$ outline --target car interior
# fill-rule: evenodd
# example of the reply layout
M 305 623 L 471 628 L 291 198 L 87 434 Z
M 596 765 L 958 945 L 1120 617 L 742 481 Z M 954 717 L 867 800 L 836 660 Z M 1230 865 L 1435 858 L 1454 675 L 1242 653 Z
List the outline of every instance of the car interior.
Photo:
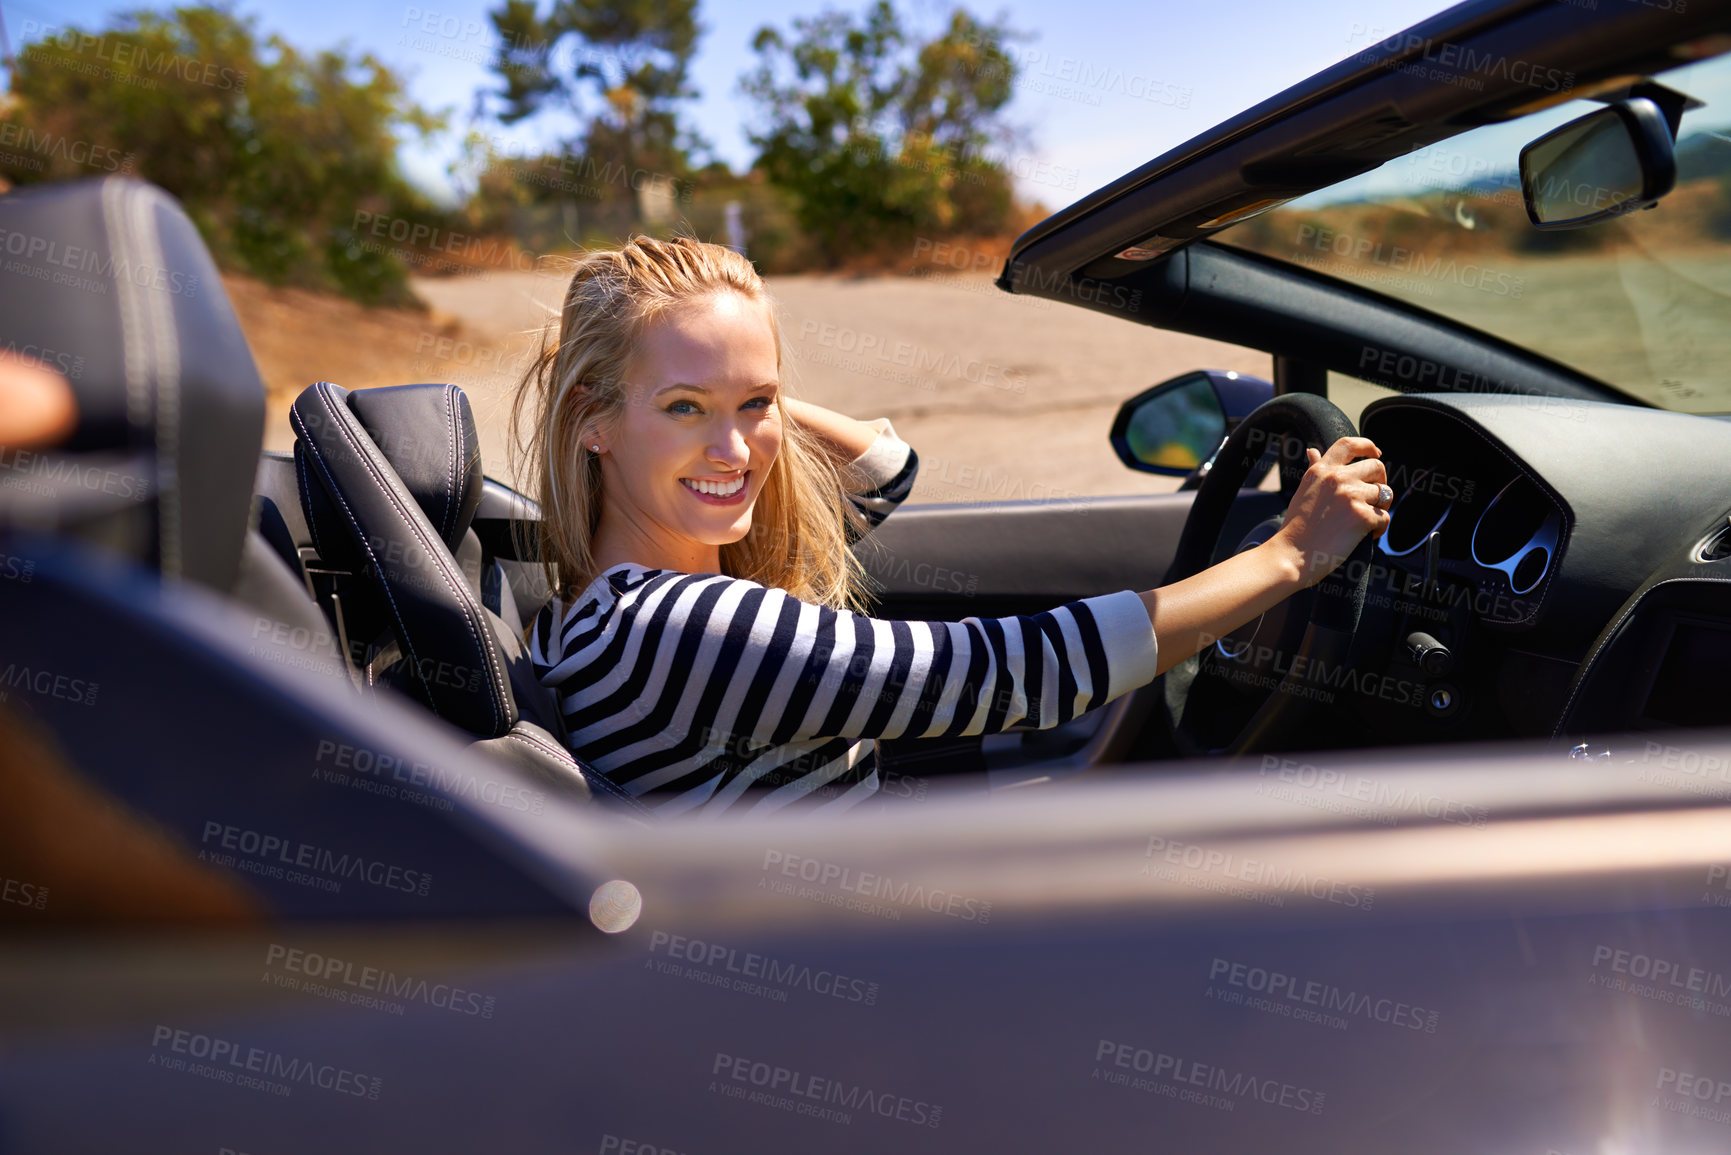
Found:
M 999 287 L 1267 352 L 1271 381 L 1209 370 L 1133 384 L 1101 452 L 1184 480 L 1166 495 L 904 506 L 859 543 L 885 617 L 1016 614 L 1186 575 L 1272 531 L 1309 446 L 1349 430 L 1344 380 L 1388 389 L 1356 422 L 1389 464 L 1393 520 L 1324 582 L 1147 686 L 1063 727 L 951 743 L 885 742 L 888 804 L 875 812 L 702 823 L 658 822 L 565 750 L 557 712 L 526 668 L 519 633 L 548 595 L 532 556 L 536 505 L 488 474 L 464 394 L 440 382 L 355 391 L 311 381 L 293 405 L 294 452 L 262 453 L 266 392 L 198 230 L 162 191 L 125 177 L 25 189 L 0 197 L 0 241 L 51 263 L 76 248 L 115 276 L 8 284 L 0 346 L 66 367 L 81 421 L 55 449 L 0 449 L 0 851 L 48 865 L 1 879 L 0 1019 L 0 1147 L 29 1151 L 959 1151 L 1627 1152 L 1724 1150 L 1731 1082 L 1725 707 L 1731 696 L 1731 430 L 1712 394 L 1673 408 L 1670 369 L 1642 383 L 1497 329 L 1516 302 L 1486 293 L 1477 324 L 1342 271 L 1272 255 L 1245 239 L 1278 208 L 1482 129 L 1542 165 L 1592 160 L 1591 140 L 1630 141 L 1633 175 L 1608 211 L 1664 222 L 1663 157 L 1688 143 L 1668 117 L 1731 98 L 1677 72 L 1731 54 L 1731 6 L 1473 0 L 1365 50 L 1087 196 L 1016 241 Z M 1468 58 L 1568 70 L 1567 93 L 1464 63 Z M 958 796 L 899 806 L 897 783 L 953 779 Z M 970 574 L 955 593 L 888 558 Z M 41 910 L 17 902 L 17 882 L 54 881 Z M 1731 287 L 1689 265 L 1715 309 Z M 296 856 L 344 863 L 294 875 Z M 1699 388 L 1724 364 L 1701 355 Z
M 1471 127 L 1531 112 L 1532 92 L 1483 94 L 1353 58 L 1090 195 L 1023 235 L 1006 264 L 999 287 L 1265 350 L 1272 360 L 1271 409 L 1231 415 L 1228 440 L 1177 494 L 905 507 L 856 547 L 870 556 L 914 558 L 974 577 L 966 594 L 937 590 L 888 569 L 873 612 L 886 617 L 948 619 L 1038 612 L 1062 602 L 1181 577 L 1271 532 L 1298 476 L 1282 439 L 1316 444 L 1352 426 L 1324 399 L 1330 371 L 1397 391 L 1364 411 L 1363 432 L 1384 448 L 1396 491 L 1391 531 L 1324 584 L 1149 686 L 1062 727 L 962 740 L 894 739 L 881 744 L 888 777 L 967 776 L 995 787 L 1034 785 L 1100 766 L 1205 755 L 1549 737 L 1570 744 L 1590 731 L 1713 723 L 1730 685 L 1719 657 L 1731 632 L 1725 422 L 1656 408 L 1561 361 L 1357 284 L 1222 242 L 1221 229 Z M 71 445 L 40 456 L 45 481 L 7 495 L 13 523 L 50 530 L 49 553 L 81 541 L 214 593 L 254 615 L 253 660 L 297 667 L 358 700 L 409 699 L 453 727 L 485 757 L 509 760 L 557 790 L 642 817 L 646 809 L 568 753 L 552 699 L 530 672 L 520 636 L 548 595 L 531 554 L 536 505 L 485 473 L 469 403 L 454 385 L 420 384 L 352 392 L 330 382 L 311 383 L 294 404 L 295 452 L 259 454 L 263 388 L 198 233 L 166 196 L 138 183 L 117 179 L 22 191 L 0 202 L 6 227 L 129 260 L 194 271 L 195 294 L 127 289 L 105 300 L 51 289 L 11 310 L 2 325 L 13 344 L 104 350 L 77 382 L 83 421 Z M 1665 96 L 1648 77 L 1711 48 L 1709 14 L 1660 23 L 1621 16 L 1585 22 L 1555 5 L 1519 18 L 1577 62 L 1575 92 L 1609 104 Z M 95 469 L 134 477 L 145 499 L 76 483 Z M 67 561 L 59 615 L 80 614 L 79 566 Z M 1441 365 L 1477 390 L 1425 393 Z M 305 742 L 323 723 L 281 717 L 273 725 Z M 151 632 L 111 605 L 115 634 Z M 1280 458 L 1279 492 L 1254 484 Z M 1127 402 L 1121 428 L 1160 393 Z M 1292 693 L 1308 677 L 1327 693 Z

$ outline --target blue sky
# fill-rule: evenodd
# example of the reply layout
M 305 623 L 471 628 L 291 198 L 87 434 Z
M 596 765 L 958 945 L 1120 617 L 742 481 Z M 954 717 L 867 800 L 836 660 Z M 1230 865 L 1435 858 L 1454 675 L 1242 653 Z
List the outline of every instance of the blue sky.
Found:
M 1433 0 L 1153 0 L 1015 0 L 964 5 L 983 18 L 1000 15 L 1031 37 L 1015 46 L 1023 77 L 1009 108 L 1010 120 L 1024 130 L 1024 143 L 1007 157 L 1025 197 L 1057 209 L 1165 150 L 1339 60 L 1448 6 Z M 370 50 L 408 79 L 412 96 L 428 107 L 451 109 L 454 128 L 467 127 L 476 89 L 489 85 L 487 0 L 240 0 L 236 8 L 304 50 L 348 43 L 352 50 Z M 699 18 L 706 28 L 693 69 L 701 96 L 690 112 L 691 121 L 724 161 L 743 169 L 752 155 L 745 134 L 751 108 L 737 93 L 737 78 L 754 63 L 750 37 L 764 23 L 786 28 L 793 18 L 829 7 L 858 12 L 864 4 L 801 0 L 703 0 Z M 15 48 L 29 27 L 74 25 L 88 30 L 105 24 L 112 13 L 139 6 L 137 0 L 0 0 L 0 10 Z M 448 141 L 405 158 L 422 183 L 441 183 L 455 143 Z M 936 30 L 954 3 L 902 0 L 898 6 L 915 28 Z M 562 126 L 530 124 L 514 130 L 485 127 L 515 145 L 530 147 L 553 140 Z

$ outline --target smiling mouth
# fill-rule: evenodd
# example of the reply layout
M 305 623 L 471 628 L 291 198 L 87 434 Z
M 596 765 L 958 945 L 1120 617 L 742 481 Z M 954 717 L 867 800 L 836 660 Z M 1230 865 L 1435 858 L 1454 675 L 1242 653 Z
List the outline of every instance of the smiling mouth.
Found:
M 724 480 L 681 478 L 681 482 L 688 488 L 701 495 L 718 498 L 728 498 L 737 494 L 744 488 L 750 471 L 746 471 L 736 477 Z

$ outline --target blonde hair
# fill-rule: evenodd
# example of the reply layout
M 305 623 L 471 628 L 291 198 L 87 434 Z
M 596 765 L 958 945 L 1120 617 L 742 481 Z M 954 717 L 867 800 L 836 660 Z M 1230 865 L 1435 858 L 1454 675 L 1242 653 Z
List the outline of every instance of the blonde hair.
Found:
M 778 373 L 783 362 L 780 333 L 771 299 L 751 262 L 729 248 L 682 237 L 666 241 L 638 235 L 619 248 L 587 252 L 577 259 L 563 305 L 557 342 L 545 346 L 518 386 L 512 408 L 512 443 L 522 481 L 542 507 L 538 552 L 551 591 L 562 600 L 577 595 L 598 575 L 591 547 L 603 507 L 601 459 L 584 448 L 584 429 L 616 430 L 631 391 L 623 372 L 646 328 L 679 306 L 714 293 L 732 291 L 765 306 L 776 344 Z M 790 420 L 782 408 L 783 441 L 754 505 L 752 527 L 742 540 L 719 547 L 722 572 L 785 590 L 799 599 L 839 609 L 858 609 L 865 603 L 866 573 L 848 546 L 866 528 L 863 514 L 843 496 L 837 465 L 815 435 Z M 533 416 L 533 434 L 525 433 L 524 412 Z

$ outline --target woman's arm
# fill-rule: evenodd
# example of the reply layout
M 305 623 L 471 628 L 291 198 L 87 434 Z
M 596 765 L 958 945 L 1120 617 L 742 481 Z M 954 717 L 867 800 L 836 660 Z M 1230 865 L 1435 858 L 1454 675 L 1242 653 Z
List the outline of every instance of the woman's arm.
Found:
M 954 622 L 881 620 L 800 602 L 783 590 L 720 575 L 649 572 L 603 615 L 556 621 L 543 611 L 530 650 L 540 678 L 568 701 L 605 677 L 610 687 L 635 686 L 630 725 L 621 726 L 618 699 L 612 690 L 566 714 L 574 735 L 593 725 L 607 731 L 608 750 L 664 739 L 670 725 L 686 734 L 721 734 L 767 746 L 814 739 L 993 734 L 1016 724 L 1048 729 L 1134 688 L 1332 570 L 1368 531 L 1381 532 L 1388 518 L 1375 504 L 1385 473 L 1372 442 L 1347 437 L 1311 460 L 1280 531 L 1268 542 L 1179 583 L 1140 594 L 1128 591 L 1088 598 L 1033 615 Z M 685 675 L 671 679 L 656 644 L 618 646 L 619 631 L 680 637 L 689 650 Z M 635 655 L 630 668 L 618 668 L 622 653 Z M 708 687 L 694 701 L 687 685 Z
M 780 402 L 787 417 L 797 424 L 815 433 L 832 455 L 838 468 L 845 467 L 866 452 L 878 438 L 879 432 L 870 425 L 809 402 L 783 397 Z
M 1377 447 L 1366 438 L 1341 438 L 1324 454 L 1308 449 L 1311 464 L 1297 488 L 1281 529 L 1268 541 L 1186 579 L 1140 594 L 1158 640 L 1158 672 L 1162 673 L 1302 589 L 1314 585 L 1340 564 L 1367 532 L 1380 535 L 1388 525 L 1388 513 L 1375 503 L 1387 475 Z

